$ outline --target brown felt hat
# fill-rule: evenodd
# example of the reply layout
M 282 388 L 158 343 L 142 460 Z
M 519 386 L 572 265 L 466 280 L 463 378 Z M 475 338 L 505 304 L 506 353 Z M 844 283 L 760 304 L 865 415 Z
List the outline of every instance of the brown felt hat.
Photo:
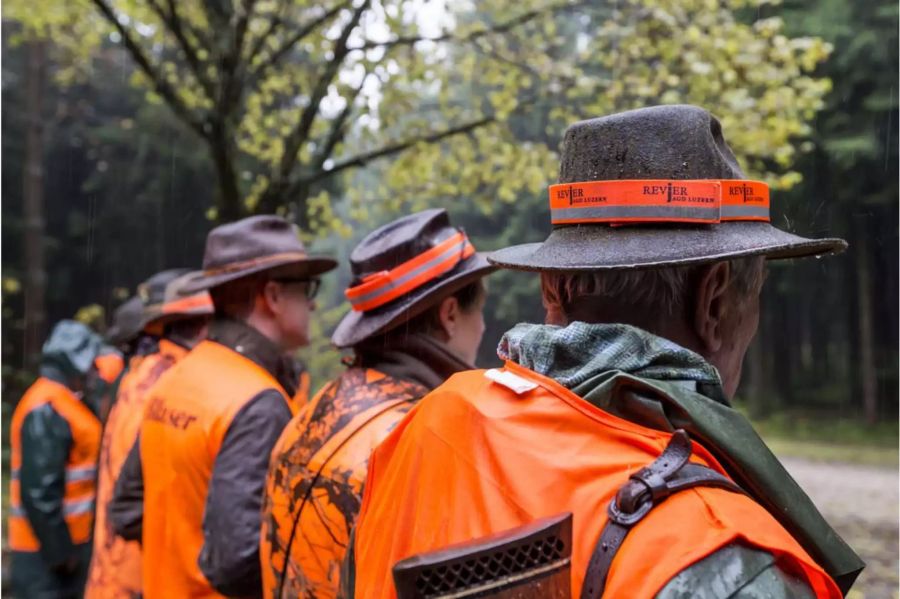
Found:
M 297 226 L 276 215 L 260 215 L 221 225 L 211 230 L 207 237 L 202 271 L 185 284 L 181 292 L 188 294 L 210 289 L 250 275 L 278 268 L 285 277 L 301 278 L 314 277 L 335 268 L 338 262 L 327 257 L 309 255 L 300 239 Z
M 144 304 L 140 297 L 136 295 L 130 298 L 117 307 L 114 312 L 112 325 L 107 329 L 106 339 L 114 345 L 120 345 L 131 341 L 139 335 L 143 327 L 144 321 L 143 310 L 144 312 Z
M 202 291 L 194 293 L 185 293 L 183 290 L 188 283 L 198 276 L 198 272 L 185 269 L 178 269 L 174 271 L 165 271 L 161 274 L 175 273 L 163 286 L 163 295 L 154 297 L 155 301 L 145 307 L 144 312 L 146 320 L 145 326 L 154 325 L 158 328 L 182 320 L 203 316 L 208 316 L 214 314 L 214 308 L 208 291 Z
M 452 226 L 445 209 L 431 209 L 402 217 L 379 228 L 366 236 L 353 250 L 350 260 L 353 278 L 346 294 L 354 307 L 339 323 L 332 337 L 333 344 L 342 348 L 354 346 L 367 339 L 387 332 L 423 312 L 445 297 L 497 269 L 480 253 L 476 252 L 461 230 Z
M 729 181 L 746 179 L 724 137 L 719 121 L 702 107 L 674 105 L 639 109 L 576 123 L 565 132 L 558 183 L 584 189 L 601 182 L 595 189 L 612 189 L 610 197 L 596 192 L 584 206 L 573 203 L 574 192 L 559 189 L 568 203 L 555 209 L 553 230 L 545 241 L 504 248 L 489 255 L 488 260 L 501 267 L 529 271 L 585 271 L 647 268 L 707 263 L 747 256 L 764 256 L 768 259 L 796 258 L 844 251 L 848 245 L 841 238 L 809 239 L 780 230 L 766 221 L 726 220 L 721 196 L 706 198 L 711 203 L 693 211 L 709 213 L 712 209 L 721 222 L 678 222 L 671 216 L 695 216 L 685 204 L 672 203 L 672 182 L 686 179 L 699 186 L 717 184 L 716 190 L 725 190 Z M 639 204 L 647 198 L 634 199 L 641 193 L 647 193 L 656 192 L 667 215 L 656 222 L 633 222 L 659 207 Z M 616 192 L 629 186 L 614 182 L 642 180 L 660 184 L 633 192 Z M 628 222 L 590 222 L 580 214 L 614 214 Z M 758 207 L 752 205 L 731 207 L 739 214 L 752 214 Z M 768 191 L 766 187 L 766 211 L 768 215 Z M 669 186 L 667 206 L 665 184 Z M 581 209 L 590 204 L 592 212 Z M 694 198 L 675 198 L 691 202 Z

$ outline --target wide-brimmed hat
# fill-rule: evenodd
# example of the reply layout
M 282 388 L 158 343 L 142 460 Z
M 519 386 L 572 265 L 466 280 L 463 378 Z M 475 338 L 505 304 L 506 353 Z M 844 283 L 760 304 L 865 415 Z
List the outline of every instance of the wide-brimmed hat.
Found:
M 184 287 L 198 276 L 199 271 L 187 271 L 179 269 L 175 277 L 170 279 L 163 287 L 163 296 L 145 307 L 144 311 L 145 319 L 145 326 L 163 327 L 177 321 L 200 316 L 207 316 L 214 313 L 214 307 L 208 291 L 201 291 L 190 294 L 184 292 Z M 168 274 L 176 271 L 164 271 Z
M 191 274 L 192 270 L 185 268 L 174 268 L 157 272 L 137 286 L 136 295 L 143 303 L 141 326 L 142 330 L 155 322 L 162 312 L 162 307 L 165 302 L 167 286 L 173 281 L 181 277 Z
M 505 268 L 533 271 L 584 271 L 646 268 L 706 263 L 748 256 L 764 256 L 769 259 L 792 258 L 839 252 L 847 248 L 846 242 L 838 238 L 807 239 L 771 226 L 769 188 L 764 182 L 748 181 L 724 138 L 720 122 L 706 110 L 694 106 L 676 105 L 645 108 L 576 123 L 565 132 L 558 183 L 550 187 L 552 232 L 544 242 L 524 244 L 498 250 L 488 257 L 491 262 Z
M 337 347 L 351 347 L 370 337 L 387 332 L 432 306 L 439 300 L 495 270 L 482 254 L 477 252 L 461 229 L 452 227 L 445 209 L 431 209 L 403 217 L 381 227 L 366 236 L 351 253 L 350 260 L 353 279 L 345 293 L 353 308 L 340 322 L 331 338 Z
M 336 268 L 336 260 L 326 257 L 309 255 L 300 239 L 297 226 L 276 215 L 261 215 L 218 226 L 208 233 L 203 261 L 203 270 L 185 285 L 183 293 L 191 293 L 212 288 L 257 273 L 277 268 L 288 277 L 298 278 L 313 277 Z
M 112 324 L 107 330 L 106 337 L 108 341 L 114 345 L 120 345 L 134 340 L 140 333 L 143 328 L 144 318 L 144 304 L 140 297 L 136 295 L 128 299 L 114 310 Z

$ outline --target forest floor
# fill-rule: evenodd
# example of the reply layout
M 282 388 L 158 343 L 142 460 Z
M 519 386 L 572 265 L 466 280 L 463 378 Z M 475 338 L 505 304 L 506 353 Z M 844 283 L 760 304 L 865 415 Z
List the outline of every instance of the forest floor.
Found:
M 848 597 L 852 599 L 891 599 L 900 597 L 898 571 L 900 560 L 900 548 L 898 544 L 898 506 L 900 502 L 900 479 L 896 465 L 875 465 L 788 456 L 781 452 L 780 458 L 787 469 L 812 499 L 824 516 L 835 529 L 862 558 L 867 565 Z M 866 460 L 872 460 L 875 456 L 868 453 L 862 453 Z M 777 454 L 779 443 L 772 443 Z M 891 456 L 883 456 L 882 462 L 888 461 Z M 804 448 L 804 452 L 810 452 L 811 448 Z M 892 453 L 896 460 L 896 449 Z

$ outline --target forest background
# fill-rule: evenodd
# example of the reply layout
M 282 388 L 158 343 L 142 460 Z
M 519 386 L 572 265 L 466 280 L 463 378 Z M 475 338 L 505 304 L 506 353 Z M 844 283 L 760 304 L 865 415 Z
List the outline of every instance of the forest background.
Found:
M 2 376 L 5 413 L 33 378 L 40 343 L 53 321 L 77 315 L 103 331 L 106 317 L 150 274 L 168 267 L 200 267 L 205 235 L 215 223 L 258 212 L 283 213 L 309 231 L 306 242 L 343 260 L 365 232 L 399 215 L 429 206 L 445 206 L 482 251 L 544 238 L 549 229 L 546 188 L 555 178 L 558 146 L 566 125 L 580 119 L 658 103 L 695 103 L 715 113 L 747 172 L 773 184 L 773 223 L 801 234 L 847 238 L 851 249 L 840 257 L 771 264 L 759 332 L 748 355 L 737 405 L 781 436 L 896 444 L 898 405 L 897 3 L 888 1 L 622 0 L 615 2 L 362 0 L 313 4 L 299 0 L 219 0 L 207 3 L 166 0 L 47 0 L 37 12 L 29 1 L 3 2 L 2 125 Z M 495 364 L 494 344 L 512 324 L 542 318 L 536 276 L 503 271 L 492 277 L 480 364 Z M 304 354 L 316 388 L 340 368 L 339 355 L 328 346 L 327 336 L 348 307 L 342 295 L 350 276 L 346 267 L 325 279 L 315 323 L 316 342 Z
M 206 233 L 215 224 L 255 213 L 279 213 L 302 225 L 309 245 L 341 260 L 341 269 L 325 277 L 314 322 L 313 345 L 302 352 L 316 389 L 342 367 L 327 338 L 348 307 L 344 299 L 349 251 L 367 231 L 402 214 L 431 206 L 445 206 L 482 251 L 542 239 L 550 231 L 546 187 L 555 180 L 561 134 L 573 121 L 660 103 L 695 103 L 721 119 L 726 136 L 749 176 L 773 185 L 773 223 L 802 235 L 844 237 L 851 246 L 842 256 L 770 264 L 758 334 L 750 349 L 736 402 L 835 526 L 869 564 L 852 597 L 896 597 L 898 585 L 898 6 L 895 0 L 478 0 L 4 0 L 2 7 L 2 408 L 5 434 L 13 405 L 34 378 L 42 339 L 56 320 L 77 316 L 102 332 L 112 311 L 148 276 L 167 267 L 200 267 Z M 537 276 L 500 271 L 491 277 L 480 366 L 496 364 L 495 343 L 514 323 L 542 319 Z M 8 434 L 3 435 L 3 473 L 8 473 Z

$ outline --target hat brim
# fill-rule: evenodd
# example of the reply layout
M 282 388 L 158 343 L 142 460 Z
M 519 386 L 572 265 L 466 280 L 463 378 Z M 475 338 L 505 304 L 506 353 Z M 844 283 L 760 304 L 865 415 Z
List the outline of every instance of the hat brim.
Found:
M 484 253 L 476 253 L 465 260 L 455 269 L 440 279 L 410 293 L 374 311 L 360 312 L 352 310 L 345 315 L 332 335 L 332 342 L 339 348 L 351 347 L 369 338 L 389 331 L 423 312 L 435 303 L 437 299 L 449 295 L 471 283 L 495 271 L 497 267 L 489 263 Z
M 487 256 L 490 262 L 502 268 L 530 271 L 588 271 L 650 268 L 708 263 L 743 257 L 763 256 L 769 259 L 788 259 L 843 252 L 848 244 L 839 238 L 809 239 L 785 232 L 763 222 L 736 222 L 690 227 L 665 225 L 612 227 L 607 225 L 576 225 L 555 228 L 545 242 L 518 245 L 498 250 Z
M 208 274 L 204 271 L 200 271 L 196 277 L 187 281 L 181 291 L 184 294 L 190 294 L 209 289 L 261 272 L 277 269 L 287 277 L 314 277 L 337 268 L 337 261 L 331 258 L 320 256 L 309 256 L 301 260 L 289 259 L 282 261 L 265 261 L 258 264 L 252 264 L 237 270 L 213 274 Z
M 213 310 L 202 308 L 197 308 L 175 312 L 164 312 L 162 306 L 156 306 L 148 307 L 143 321 L 142 330 L 151 325 L 160 325 L 164 326 L 178 321 L 185 320 L 197 317 L 210 316 L 215 312 Z

